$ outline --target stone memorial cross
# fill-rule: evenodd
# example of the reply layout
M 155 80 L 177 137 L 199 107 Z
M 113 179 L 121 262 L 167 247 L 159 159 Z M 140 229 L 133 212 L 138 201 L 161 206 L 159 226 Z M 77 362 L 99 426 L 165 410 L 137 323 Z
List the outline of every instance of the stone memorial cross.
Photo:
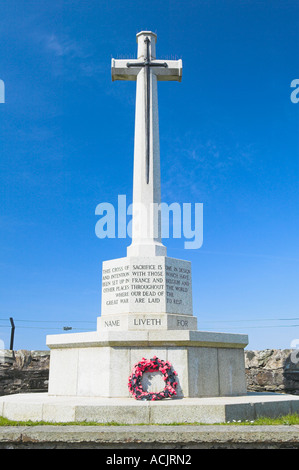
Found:
M 179 413 L 183 421 L 190 421 L 190 415 L 207 417 L 207 421 L 223 419 L 229 404 L 233 404 L 233 410 L 238 407 L 232 396 L 246 395 L 246 379 L 244 363 L 244 347 L 249 343 L 246 335 L 197 331 L 197 317 L 193 315 L 191 262 L 166 256 L 166 249 L 162 244 L 159 222 L 152 212 L 148 218 L 144 214 L 152 204 L 160 204 L 160 167 L 157 92 L 157 80 L 181 80 L 182 64 L 180 60 L 156 60 L 155 49 L 156 37 L 154 33 L 145 31 L 137 34 L 138 58 L 133 60 L 112 60 L 112 80 L 137 80 L 136 102 L 134 164 L 132 244 L 128 248 L 127 256 L 102 261 L 102 285 L 101 314 L 97 321 L 97 331 L 47 336 L 47 345 L 51 350 L 48 396 L 38 404 L 32 397 L 27 416 L 22 395 L 18 408 L 12 403 L 3 404 L 5 410 L 11 409 L 11 419 L 15 419 L 15 414 L 26 419 L 42 419 L 46 405 L 46 412 L 52 421 L 61 420 L 61 408 L 66 420 L 83 407 L 86 420 L 94 419 L 95 415 L 102 421 L 139 422 L 150 419 L 154 423 L 174 421 Z M 186 402 L 166 403 L 166 408 L 157 402 L 155 407 L 133 406 L 126 400 L 130 395 L 128 387 L 128 378 L 142 358 L 153 359 L 157 357 L 176 371 L 177 397 L 192 399 Z M 148 368 L 142 376 L 141 389 L 157 393 L 160 398 L 170 390 L 165 387 L 165 376 L 161 369 L 152 373 Z M 142 228 L 149 217 L 150 232 L 145 235 L 139 231 L 138 223 Z M 220 413 L 218 397 L 229 397 L 228 405 L 222 402 Z M 208 406 L 202 403 L 203 397 L 214 397 Z M 242 416 L 244 405 L 252 408 L 252 403 L 245 399 L 240 412 Z M 136 211 L 136 205 L 143 205 L 143 211 Z M 158 396 L 146 395 L 154 400 Z

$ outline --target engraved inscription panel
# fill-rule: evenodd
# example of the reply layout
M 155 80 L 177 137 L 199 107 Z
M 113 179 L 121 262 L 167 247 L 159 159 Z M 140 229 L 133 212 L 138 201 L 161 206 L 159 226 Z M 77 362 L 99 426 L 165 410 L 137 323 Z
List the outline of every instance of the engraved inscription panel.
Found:
M 165 312 L 175 313 L 192 314 L 191 271 L 190 263 L 165 257 L 137 258 L 132 258 L 134 257 L 108 261 L 103 263 L 102 278 L 102 314 L 129 313 L 167 313 Z
M 192 314 L 193 313 L 192 306 L 192 286 L 191 267 L 191 263 L 166 257 L 166 264 L 165 268 L 166 276 L 166 285 L 167 307 L 167 311 L 171 313 Z

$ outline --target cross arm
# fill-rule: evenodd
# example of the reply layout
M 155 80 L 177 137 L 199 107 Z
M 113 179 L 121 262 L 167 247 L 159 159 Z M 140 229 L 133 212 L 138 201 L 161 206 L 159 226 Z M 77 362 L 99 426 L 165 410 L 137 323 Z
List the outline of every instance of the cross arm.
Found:
M 141 62 L 140 59 L 112 59 L 111 63 L 111 67 L 112 81 L 119 80 L 130 80 L 135 81 L 139 71 L 141 67 L 145 66 L 145 62 Z M 162 81 L 181 81 L 182 77 L 182 60 L 154 60 L 149 63 L 152 70 L 157 76 L 157 80 Z
M 181 59 L 179 60 L 156 60 L 152 63 L 157 64 L 153 69 L 154 72 L 157 76 L 157 80 L 162 81 L 177 81 L 181 82 L 182 78 L 182 61 Z M 157 65 L 161 63 L 161 68 Z M 168 66 L 163 66 L 163 64 L 165 64 Z
M 136 80 L 137 75 L 140 69 L 137 65 L 141 62 L 135 59 L 113 59 L 112 57 L 111 65 L 111 69 L 112 81 L 119 80 L 132 80 L 132 81 Z M 132 64 L 135 63 L 136 61 L 136 67 L 132 66 L 128 67 L 127 65 L 128 63 Z

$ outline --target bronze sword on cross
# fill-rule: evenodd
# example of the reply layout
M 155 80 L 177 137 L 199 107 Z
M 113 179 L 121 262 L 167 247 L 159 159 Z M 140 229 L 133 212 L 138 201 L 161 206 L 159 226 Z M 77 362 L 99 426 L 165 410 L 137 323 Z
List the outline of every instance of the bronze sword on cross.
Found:
M 137 53 L 137 59 L 112 59 L 111 66 L 112 80 L 125 80 L 136 81 L 135 131 L 134 144 L 133 206 L 132 213 L 132 243 L 127 249 L 128 256 L 141 256 L 143 252 L 147 257 L 150 253 L 155 256 L 166 256 L 166 247 L 162 244 L 161 223 L 161 213 L 159 209 L 161 201 L 160 155 L 159 136 L 158 99 L 157 81 L 182 81 L 182 60 L 156 60 L 156 34 L 149 31 L 141 31 L 136 36 L 138 46 Z
M 146 131 L 145 144 L 146 174 L 146 183 L 149 184 L 149 173 L 150 159 L 149 155 L 150 151 L 150 90 L 150 67 L 168 67 L 166 62 L 162 63 L 158 63 L 151 61 L 150 50 L 150 40 L 148 36 L 144 40 L 146 47 L 146 55 L 144 61 L 136 63 L 132 62 L 127 62 L 127 67 L 146 67 L 145 82 L 145 127 Z

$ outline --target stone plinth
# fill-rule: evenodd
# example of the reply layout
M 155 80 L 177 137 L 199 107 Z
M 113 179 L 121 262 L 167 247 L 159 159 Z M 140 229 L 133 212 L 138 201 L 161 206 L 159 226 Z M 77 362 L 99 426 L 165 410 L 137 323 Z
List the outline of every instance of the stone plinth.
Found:
M 125 330 L 129 331 L 136 330 L 140 331 L 145 329 L 150 330 L 156 330 L 160 331 L 165 330 L 197 330 L 197 318 L 190 315 L 181 315 L 160 313 L 154 314 L 146 313 L 148 314 L 123 314 L 116 315 L 102 316 L 98 318 L 98 322 L 97 329 L 100 331 L 108 331 L 106 330 L 119 331 Z
M 157 256 L 153 257 L 126 257 L 103 262 L 102 277 L 102 304 L 101 315 L 105 316 L 118 314 L 153 313 L 188 315 L 193 315 L 192 302 L 192 291 L 191 264 L 190 262 L 163 256 Z
M 155 329 L 159 331 L 164 330 L 197 330 L 197 319 L 193 316 L 191 266 L 190 262 L 162 256 L 154 257 L 126 257 L 103 262 L 102 277 L 102 308 L 97 327 L 99 331 L 123 331 Z
M 177 398 L 184 398 L 232 396 L 246 394 L 246 383 L 244 359 L 244 348 L 248 343 L 248 337 L 244 335 L 206 332 L 197 331 L 197 318 L 193 316 L 191 266 L 190 262 L 162 256 L 151 256 L 141 257 L 129 256 L 104 262 L 102 273 L 102 308 L 96 332 L 47 336 L 47 344 L 51 350 L 49 382 L 49 396 L 63 396 L 117 398 L 129 398 L 128 382 L 133 366 L 143 358 L 150 359 L 155 356 L 170 362 L 177 373 Z
M 198 331 L 165 331 L 150 330 L 146 331 L 117 331 L 56 335 L 47 336 L 47 344 L 51 349 L 49 385 L 49 394 L 60 396 L 87 396 L 113 398 L 129 398 L 128 383 L 128 378 L 134 365 L 144 357 L 149 359 L 156 356 L 163 360 L 168 360 L 176 371 L 178 382 L 177 393 L 179 398 L 188 397 L 236 396 L 246 394 L 246 382 L 244 360 L 244 348 L 248 342 L 247 335 L 202 332 Z

